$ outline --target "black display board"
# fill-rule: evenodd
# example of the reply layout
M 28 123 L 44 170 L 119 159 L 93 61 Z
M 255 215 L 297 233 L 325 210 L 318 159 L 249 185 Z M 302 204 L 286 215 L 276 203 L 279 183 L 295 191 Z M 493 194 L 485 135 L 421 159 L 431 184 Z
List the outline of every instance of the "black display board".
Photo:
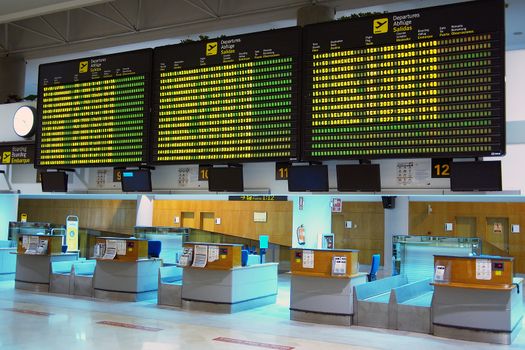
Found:
M 377 192 L 381 191 L 380 167 L 379 164 L 336 164 L 337 184 L 337 190 L 340 191 L 356 192 L 358 191 Z
M 36 167 L 58 168 L 65 166 L 81 167 L 85 166 L 124 165 L 135 165 L 147 162 L 150 88 L 152 61 L 152 49 L 148 49 L 109 55 L 80 59 L 41 65 L 39 69 L 37 134 L 36 139 Z
M 67 192 L 68 184 L 67 185 L 68 178 L 68 174 L 64 172 L 41 172 L 41 184 L 42 192 Z
M 455 162 L 451 163 L 451 191 L 502 191 L 501 161 L 479 161 L 477 162 Z
M 151 171 L 147 169 L 141 169 L 139 170 L 128 170 L 122 171 L 121 183 L 123 192 L 152 192 Z
M 288 186 L 288 191 L 293 192 L 305 192 L 307 191 L 316 192 L 329 191 L 328 166 L 324 165 L 312 165 L 310 166 L 293 166 L 289 167 Z
M 301 32 L 299 28 L 289 28 L 155 48 L 154 65 L 152 162 L 156 164 L 183 163 L 215 163 L 278 160 L 289 160 L 297 157 L 298 132 L 299 82 Z
M 304 28 L 304 86 L 303 160 L 392 158 L 407 157 L 455 157 L 501 155 L 505 153 L 504 34 L 504 2 L 500 0 L 486 0 L 385 14 L 308 26 Z
M 214 192 L 244 192 L 243 167 L 225 167 L 223 168 L 211 167 L 208 172 L 209 176 L 208 181 L 208 190 Z

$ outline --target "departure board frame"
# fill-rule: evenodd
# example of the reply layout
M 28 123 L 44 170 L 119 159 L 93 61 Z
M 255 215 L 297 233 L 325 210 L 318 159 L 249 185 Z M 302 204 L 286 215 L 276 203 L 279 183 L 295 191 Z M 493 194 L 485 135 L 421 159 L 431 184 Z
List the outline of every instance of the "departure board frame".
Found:
M 35 168 L 66 168 L 111 166 L 113 167 L 146 165 L 149 159 L 150 106 L 153 49 L 143 49 L 131 51 L 44 64 L 39 67 L 35 161 Z
M 479 0 L 336 21 L 305 26 L 303 30 L 303 116 L 301 158 L 305 160 L 346 159 L 418 158 L 453 158 L 505 155 L 505 41 L 503 0 Z
M 300 27 L 285 28 L 154 48 L 153 73 L 152 143 L 150 159 L 151 164 L 215 164 L 296 160 L 299 154 L 301 84 L 302 34 Z

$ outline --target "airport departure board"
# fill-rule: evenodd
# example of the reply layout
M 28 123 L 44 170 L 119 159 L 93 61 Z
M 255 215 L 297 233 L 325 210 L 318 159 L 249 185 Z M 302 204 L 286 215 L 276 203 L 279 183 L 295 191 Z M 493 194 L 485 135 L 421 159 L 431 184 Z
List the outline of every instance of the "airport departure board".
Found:
M 37 138 L 36 147 L 36 166 L 49 168 L 94 166 L 139 165 L 147 162 L 150 89 L 153 50 L 148 49 L 116 54 L 40 65 L 39 72 Z
M 157 164 L 180 163 L 203 163 L 248 162 L 268 160 L 289 160 L 297 156 L 298 131 L 299 69 L 301 34 L 300 28 L 288 28 L 237 36 L 220 38 L 156 48 L 154 55 L 154 70 L 152 162 Z
M 303 158 L 307 160 L 338 159 L 370 159 L 377 158 L 495 156 L 505 153 L 504 34 L 504 1 L 488 0 L 377 15 L 304 27 L 304 92 Z

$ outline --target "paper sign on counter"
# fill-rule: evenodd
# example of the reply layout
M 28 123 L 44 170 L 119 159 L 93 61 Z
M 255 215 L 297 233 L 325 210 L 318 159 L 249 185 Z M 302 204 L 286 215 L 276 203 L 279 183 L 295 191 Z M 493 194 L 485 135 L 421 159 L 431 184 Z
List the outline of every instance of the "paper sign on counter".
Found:
M 441 265 L 437 265 L 435 268 L 434 276 L 434 280 L 437 281 L 444 281 L 445 267 L 446 266 Z
M 28 246 L 25 252 L 25 254 L 37 254 L 37 251 L 39 243 L 39 237 L 37 236 L 29 236 L 28 242 Z
M 492 278 L 492 267 L 491 260 L 489 259 L 476 259 L 476 279 L 481 280 L 491 280 Z
M 337 276 L 346 274 L 346 270 L 347 260 L 346 256 L 334 256 L 332 259 L 332 275 Z
M 208 246 L 204 245 L 195 245 L 194 248 L 195 248 L 194 253 L 193 267 L 198 267 L 202 268 L 205 267 L 207 262 L 208 256 L 207 257 L 208 251 Z
M 219 260 L 219 247 L 217 246 L 209 246 L 208 249 L 208 262 L 211 262 Z
M 313 269 L 314 267 L 314 251 L 310 250 L 303 250 L 302 255 L 302 267 L 305 268 Z
M 117 253 L 117 251 L 116 247 L 112 247 L 108 246 L 109 247 L 106 247 L 105 253 L 102 259 L 109 260 L 113 260 L 115 257 Z
M 125 240 L 121 240 L 117 241 L 117 255 L 125 256 L 126 254 L 126 246 L 127 244 Z

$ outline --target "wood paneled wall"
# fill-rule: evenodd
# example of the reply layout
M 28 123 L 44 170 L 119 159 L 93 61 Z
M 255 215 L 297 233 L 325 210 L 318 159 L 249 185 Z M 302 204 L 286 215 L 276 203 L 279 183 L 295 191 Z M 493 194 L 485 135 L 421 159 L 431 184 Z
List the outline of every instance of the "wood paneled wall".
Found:
M 291 247 L 292 229 L 292 218 L 293 206 L 291 201 L 273 202 L 253 202 L 214 200 L 205 201 L 199 200 L 154 200 L 153 226 L 176 226 L 203 229 L 228 235 L 258 240 L 259 235 L 269 235 L 270 242 Z M 253 217 L 254 212 L 267 212 L 267 222 L 254 222 Z M 221 224 L 215 224 L 216 217 L 221 219 Z M 179 216 L 180 222 L 175 224 L 174 218 Z
M 383 261 L 384 251 L 384 210 L 381 202 L 343 202 L 342 213 L 332 213 L 332 231 L 335 235 L 335 249 L 359 249 L 359 262 L 363 264 L 370 264 L 372 255 L 377 253 L 381 254 L 381 261 Z M 352 221 L 353 227 L 349 229 L 345 228 L 345 221 Z
M 132 234 L 136 221 L 136 211 L 137 209 L 135 200 L 95 200 L 73 199 L 20 199 L 18 207 L 18 219 L 21 213 L 26 213 L 28 216 L 28 221 L 36 221 L 49 222 L 57 224 L 65 224 L 67 215 L 75 215 L 79 217 L 79 227 L 126 234 Z
M 478 237 L 482 239 L 483 254 L 507 255 L 515 257 L 514 272 L 525 273 L 525 203 L 499 202 L 410 202 L 409 207 L 409 234 L 414 235 L 459 236 Z M 491 228 L 492 222 L 508 222 L 509 226 L 516 224 L 520 225 L 520 233 L 508 233 L 508 242 L 504 242 L 508 247 L 508 252 L 501 249 L 505 233 L 495 233 Z M 453 223 L 453 231 L 448 232 L 444 230 L 445 223 Z M 432 209 L 429 211 L 429 204 Z

